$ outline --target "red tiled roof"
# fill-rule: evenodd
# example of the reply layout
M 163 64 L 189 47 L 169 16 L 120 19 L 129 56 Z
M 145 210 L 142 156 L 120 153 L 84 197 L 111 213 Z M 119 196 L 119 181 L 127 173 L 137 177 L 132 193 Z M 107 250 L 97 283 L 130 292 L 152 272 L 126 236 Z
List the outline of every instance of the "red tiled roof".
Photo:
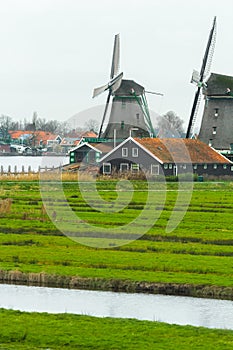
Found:
M 231 163 L 230 161 L 213 149 L 206 144 L 200 141 L 201 140 L 174 138 L 167 138 L 163 139 L 157 138 L 142 138 L 144 139 L 135 138 L 136 141 L 158 158 L 164 163 L 215 163 Z
M 49 132 L 43 131 L 26 131 L 18 130 L 16 131 L 9 131 L 9 135 L 10 134 L 12 139 L 19 139 L 21 136 L 26 135 L 30 135 L 35 137 L 37 141 L 43 140 L 41 141 L 45 142 L 48 140 L 53 140 L 58 136 Z

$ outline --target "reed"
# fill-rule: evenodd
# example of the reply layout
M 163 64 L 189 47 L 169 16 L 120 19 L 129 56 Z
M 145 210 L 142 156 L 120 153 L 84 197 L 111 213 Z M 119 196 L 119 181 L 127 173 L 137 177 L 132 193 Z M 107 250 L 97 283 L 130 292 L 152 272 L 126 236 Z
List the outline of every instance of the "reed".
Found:
M 7 214 L 11 212 L 12 200 L 11 198 L 8 198 L 0 200 L 0 215 L 2 216 L 3 214 Z

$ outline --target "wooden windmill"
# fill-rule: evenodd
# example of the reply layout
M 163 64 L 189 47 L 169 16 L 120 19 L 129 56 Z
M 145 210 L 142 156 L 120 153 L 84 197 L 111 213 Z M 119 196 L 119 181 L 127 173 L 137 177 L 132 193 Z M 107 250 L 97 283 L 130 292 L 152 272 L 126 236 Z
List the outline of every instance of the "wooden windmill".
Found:
M 138 137 L 154 137 L 155 135 L 151 120 L 144 87 L 132 80 L 127 80 L 123 79 L 123 73 L 118 74 L 119 70 L 119 55 L 120 51 L 119 44 L 119 34 L 115 35 L 112 61 L 110 77 L 110 81 L 105 85 L 95 89 L 94 88 L 93 97 L 97 96 L 105 91 L 108 91 L 107 99 L 98 136 L 99 138 L 112 139 L 116 137 L 119 139 L 126 139 L 133 131 L 133 136 Z M 112 99 L 111 111 L 107 125 L 104 131 L 103 130 L 111 97 Z

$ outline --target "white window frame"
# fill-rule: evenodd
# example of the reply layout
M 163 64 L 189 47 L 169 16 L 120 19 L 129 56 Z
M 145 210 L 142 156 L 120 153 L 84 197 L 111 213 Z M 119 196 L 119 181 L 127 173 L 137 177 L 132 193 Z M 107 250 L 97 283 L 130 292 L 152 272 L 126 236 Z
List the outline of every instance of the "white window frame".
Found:
M 120 172 L 124 172 L 129 170 L 129 164 L 127 163 L 120 163 Z M 126 166 L 127 169 L 126 170 L 122 170 L 122 166 Z
M 138 157 L 138 148 L 132 148 L 132 157 Z
M 157 175 L 155 176 L 159 175 L 159 165 L 157 164 L 151 164 L 151 175 Z M 156 169 L 156 171 L 153 170 Z
M 194 164 L 193 166 L 193 170 L 194 168 L 196 171 L 197 167 L 197 164 Z
M 168 169 L 168 164 L 166 162 L 164 165 L 164 169 Z
M 205 163 L 203 166 L 204 169 L 207 169 L 208 167 L 207 163 L 206 165 Z
M 139 172 L 140 168 L 139 164 L 135 163 L 132 163 L 131 166 L 131 172 L 132 172 L 134 173 Z M 136 167 L 137 165 L 137 169 Z M 134 168 L 135 166 L 135 170 Z
M 233 171 L 233 166 L 231 166 L 231 171 Z
M 173 169 L 173 164 L 170 163 L 169 165 L 169 169 Z
M 219 168 L 218 167 L 217 164 L 214 164 L 213 167 L 215 169 Z
M 227 168 L 227 164 L 223 164 L 223 169 L 226 170 Z
M 111 163 L 103 163 L 103 174 L 107 174 L 105 175 L 111 174 Z M 105 166 L 109 166 L 110 170 L 110 171 L 105 172 L 107 171 L 105 171 Z
M 122 157 L 128 157 L 128 148 L 124 147 L 122 149 Z

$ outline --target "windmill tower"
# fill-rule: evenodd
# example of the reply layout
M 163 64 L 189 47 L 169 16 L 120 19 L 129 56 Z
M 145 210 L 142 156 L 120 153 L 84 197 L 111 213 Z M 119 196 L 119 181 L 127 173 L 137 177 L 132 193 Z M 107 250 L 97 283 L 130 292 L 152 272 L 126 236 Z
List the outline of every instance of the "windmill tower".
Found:
M 195 70 L 193 72 L 192 78 L 191 82 L 196 84 L 197 86 L 197 91 L 196 91 L 190 117 L 186 135 L 186 139 L 192 137 L 193 130 L 195 123 L 199 106 L 200 105 L 201 93 L 201 89 L 206 87 L 206 85 L 205 80 L 208 75 L 209 74 L 213 56 L 216 38 L 216 17 L 214 17 L 214 19 L 212 27 L 209 36 L 208 41 L 203 60 L 200 73 Z
M 155 133 L 152 125 L 147 102 L 144 87 L 140 85 L 132 80 L 127 80 L 123 79 L 123 73 L 118 74 L 119 68 L 119 33 L 115 37 L 114 44 L 110 77 L 110 81 L 105 85 L 95 89 L 93 93 L 93 98 L 106 91 L 108 91 L 107 99 L 101 124 L 98 137 L 100 138 L 111 139 L 115 138 L 120 139 L 125 139 L 133 132 L 133 137 L 154 137 Z M 103 129 L 109 106 L 111 96 L 112 98 L 112 103 L 111 110 L 107 126 L 103 133 Z
M 205 98 L 205 103 L 203 116 L 199 136 L 200 140 L 221 151 L 227 151 L 226 155 L 233 152 L 233 77 L 214 73 L 212 73 L 207 82 L 207 87 L 203 91 Z M 231 159 L 232 161 L 232 154 Z

